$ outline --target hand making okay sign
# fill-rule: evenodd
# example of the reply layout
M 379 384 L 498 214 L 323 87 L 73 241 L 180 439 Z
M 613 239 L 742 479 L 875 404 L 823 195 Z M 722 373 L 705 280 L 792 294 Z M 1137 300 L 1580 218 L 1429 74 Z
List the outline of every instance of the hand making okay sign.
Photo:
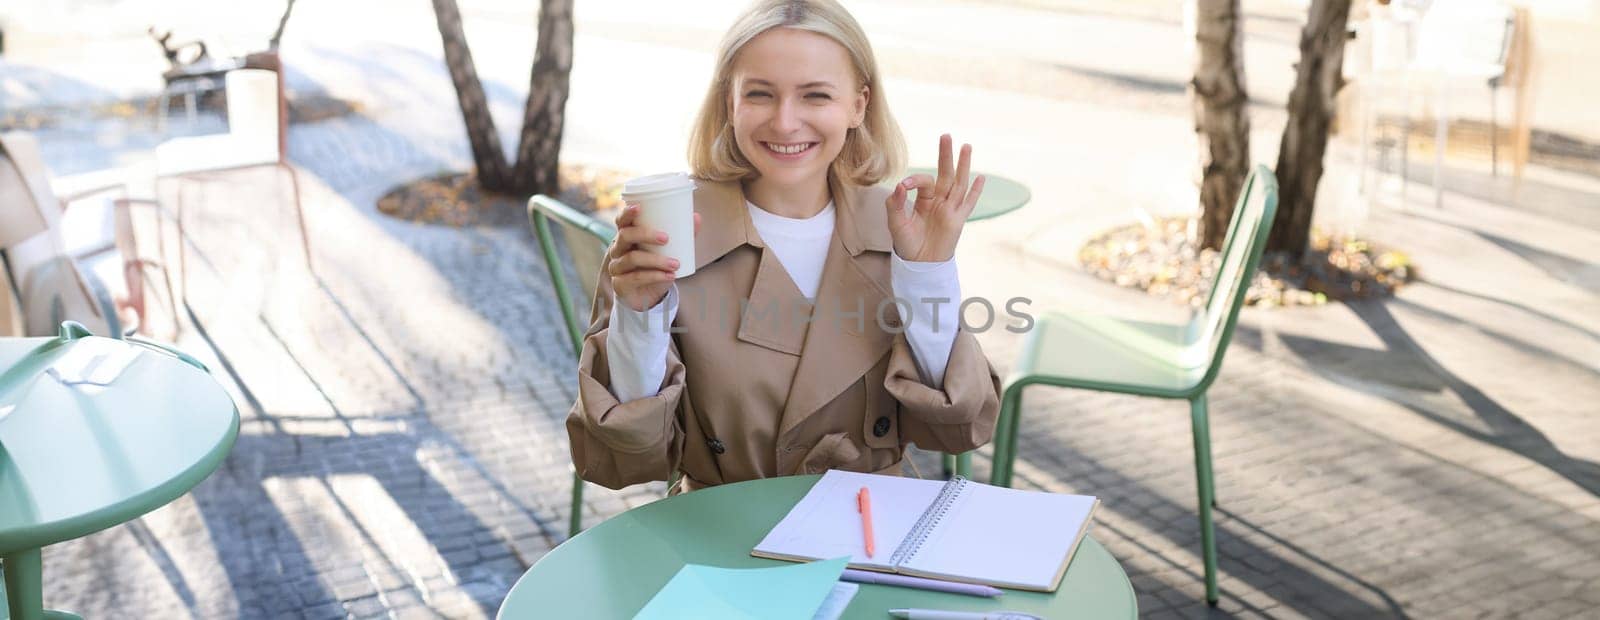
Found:
M 952 258 L 966 220 L 976 206 L 986 179 L 981 175 L 968 186 L 970 167 L 971 145 L 963 145 L 958 166 L 952 164 L 952 137 L 945 133 L 940 140 L 940 153 L 937 179 L 925 173 L 912 175 L 898 183 L 886 201 L 889 226 L 895 253 L 904 260 L 914 262 L 946 261 Z M 905 209 L 908 192 L 915 189 L 916 195 L 912 210 Z

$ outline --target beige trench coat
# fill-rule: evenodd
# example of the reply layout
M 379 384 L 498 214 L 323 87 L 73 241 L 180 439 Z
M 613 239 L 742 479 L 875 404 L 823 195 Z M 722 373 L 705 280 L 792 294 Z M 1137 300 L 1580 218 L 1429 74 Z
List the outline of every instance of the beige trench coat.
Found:
M 1000 381 L 971 333 L 959 332 L 950 355 L 942 390 L 929 387 L 919 377 L 889 285 L 891 243 L 883 205 L 888 191 L 880 187 L 835 189 L 836 223 L 814 307 L 806 300 L 752 226 L 740 184 L 699 181 L 693 198 L 703 224 L 696 241 L 696 273 L 678 280 L 679 302 L 663 385 L 657 395 L 620 404 L 610 390 L 605 341 L 613 329 L 663 329 L 663 325 L 608 325 L 613 295 L 608 277 L 600 277 L 590 326 L 579 358 L 579 397 L 566 422 L 573 461 L 583 479 L 614 489 L 684 473 L 681 490 L 760 478 L 839 469 L 897 474 L 906 444 L 952 453 L 972 450 L 991 439 L 999 408 Z

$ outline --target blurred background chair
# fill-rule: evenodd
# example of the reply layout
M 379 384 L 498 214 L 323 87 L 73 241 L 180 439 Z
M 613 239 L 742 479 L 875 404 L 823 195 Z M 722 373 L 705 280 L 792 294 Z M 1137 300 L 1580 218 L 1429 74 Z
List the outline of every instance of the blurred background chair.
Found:
M 0 260 L 0 337 L 19 337 L 23 335 L 23 327 L 20 302 L 17 298 L 15 286 L 9 274 L 9 266 Z M 0 250 L 0 258 L 4 258 L 4 250 Z
M 1375 3 L 1367 5 L 1364 15 L 1354 24 L 1355 42 L 1347 51 L 1345 73 L 1353 79 L 1355 98 L 1345 100 L 1355 104 L 1343 111 L 1342 118 L 1359 118 L 1358 138 L 1360 169 L 1359 190 L 1367 199 L 1369 209 L 1377 188 L 1376 174 L 1388 168 L 1388 158 L 1393 148 L 1400 161 L 1401 192 L 1403 196 L 1408 163 L 1406 136 L 1410 125 L 1410 92 L 1406 71 L 1414 55 L 1416 22 L 1421 14 L 1407 2 L 1392 2 L 1387 4 Z M 1397 112 L 1407 131 L 1393 137 L 1383 136 L 1380 113 L 1389 99 L 1398 99 L 1406 104 Z M 1368 164 L 1375 146 L 1380 152 L 1377 171 Z
M 4 146 L 5 135 L 0 135 L 0 337 L 19 337 L 25 334 L 19 287 L 12 275 L 10 249 L 48 230 L 49 221 L 38 205 L 39 201 L 33 194 L 21 172 Z
M 1507 59 L 1514 27 L 1513 14 L 1509 7 L 1497 0 L 1451 0 L 1433 2 L 1417 24 L 1416 54 L 1409 71 L 1419 77 L 1431 100 L 1435 121 L 1435 164 L 1434 168 L 1435 204 L 1442 207 L 1442 184 L 1440 177 L 1443 166 L 1443 157 L 1448 145 L 1448 127 L 1452 97 L 1467 90 L 1487 87 L 1490 93 L 1491 125 L 1491 149 L 1497 152 L 1497 96 L 1499 86 L 1506 81 Z
M 301 236 L 302 246 L 308 270 L 311 266 L 311 253 L 297 172 L 287 161 L 287 122 L 281 70 L 249 69 L 230 70 L 224 74 L 227 133 L 170 138 L 156 146 L 155 155 L 157 180 L 175 180 L 180 183 L 175 204 L 181 237 L 183 233 L 184 194 L 182 182 L 226 180 L 226 173 L 254 168 L 271 166 L 285 172 L 291 184 L 292 198 Z M 180 271 L 187 273 L 185 259 L 180 257 Z
M 1514 94 L 1510 130 L 1513 177 L 1520 180 L 1529 156 L 1531 137 L 1528 77 L 1531 52 L 1529 12 L 1524 8 L 1514 9 L 1499 0 L 1450 0 L 1425 3 L 1402 2 L 1373 6 L 1358 28 L 1358 41 L 1353 54 L 1363 99 L 1361 136 L 1363 169 L 1372 144 L 1371 129 L 1386 97 L 1397 96 L 1404 100 L 1401 138 L 1396 142 L 1401 160 L 1402 197 L 1408 175 L 1412 101 L 1419 94 L 1432 112 L 1435 128 L 1433 139 L 1435 206 L 1442 206 L 1444 156 L 1448 147 L 1451 110 L 1461 105 L 1452 101 L 1485 88 L 1488 95 L 1488 136 L 1491 173 L 1497 176 L 1500 153 L 1500 89 L 1508 89 Z M 1367 192 L 1369 185 L 1364 173 L 1362 188 Z
M 128 306 L 138 318 L 137 330 L 148 327 L 145 302 L 150 272 L 163 271 L 159 259 L 141 255 L 133 234 L 132 207 L 154 203 L 127 198 L 124 182 L 85 189 L 57 198 L 35 139 L 25 132 L 0 133 L 0 252 L 4 259 L 4 291 L 0 293 L 0 336 L 48 336 L 56 333 L 62 320 L 76 320 L 96 333 L 124 335 L 125 326 L 117 309 Z M 113 238 L 103 246 L 69 247 L 64 238 L 63 216 L 69 205 L 82 199 L 115 191 L 123 196 L 110 201 L 114 211 Z M 125 288 L 121 299 L 115 299 L 103 280 L 82 263 L 112 250 L 118 250 Z M 173 298 L 169 279 L 166 290 L 168 303 Z
M 529 217 L 548 269 L 575 359 L 580 355 L 586 324 L 578 313 L 549 224 L 552 219 L 560 226 L 585 299 L 593 299 L 605 253 L 616 234 L 615 227 L 545 195 L 536 195 L 529 200 Z M 570 509 L 569 538 L 582 531 L 582 502 L 584 482 L 574 469 Z
M 1031 385 L 1045 385 L 1189 401 L 1196 468 L 1207 602 L 1214 605 L 1218 599 L 1212 509 L 1215 501 L 1209 431 L 1207 391 L 1216 378 L 1268 236 L 1277 205 L 1277 182 L 1269 169 L 1258 165 L 1245 181 L 1223 245 L 1222 260 L 1202 311 L 1184 325 L 1154 324 L 1086 314 L 1051 313 L 1040 317 L 1025 339 L 1020 356 L 1005 382 L 995 436 L 992 484 L 1010 487 L 1015 457 L 1023 389 Z

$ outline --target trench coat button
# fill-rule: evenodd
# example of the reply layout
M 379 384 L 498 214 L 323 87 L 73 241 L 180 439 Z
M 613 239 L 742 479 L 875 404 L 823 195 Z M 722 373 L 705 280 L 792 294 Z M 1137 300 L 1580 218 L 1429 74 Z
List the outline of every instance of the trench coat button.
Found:
M 875 437 L 884 437 L 888 432 L 891 426 L 891 422 L 888 417 L 884 416 L 879 418 L 874 422 L 873 433 Z
M 726 452 L 726 448 L 724 443 L 718 439 L 710 439 L 707 443 L 711 450 L 716 454 L 720 455 Z

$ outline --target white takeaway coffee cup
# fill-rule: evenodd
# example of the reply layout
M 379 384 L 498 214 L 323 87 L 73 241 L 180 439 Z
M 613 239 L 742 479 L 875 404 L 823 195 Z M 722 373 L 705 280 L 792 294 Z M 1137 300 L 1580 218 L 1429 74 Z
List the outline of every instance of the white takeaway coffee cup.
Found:
M 621 196 L 625 202 L 640 206 L 636 222 L 667 234 L 669 243 L 662 245 L 644 244 L 645 250 L 679 260 L 676 277 L 680 278 L 695 274 L 695 255 L 693 203 L 694 182 L 686 173 L 677 172 L 638 177 L 625 182 Z

